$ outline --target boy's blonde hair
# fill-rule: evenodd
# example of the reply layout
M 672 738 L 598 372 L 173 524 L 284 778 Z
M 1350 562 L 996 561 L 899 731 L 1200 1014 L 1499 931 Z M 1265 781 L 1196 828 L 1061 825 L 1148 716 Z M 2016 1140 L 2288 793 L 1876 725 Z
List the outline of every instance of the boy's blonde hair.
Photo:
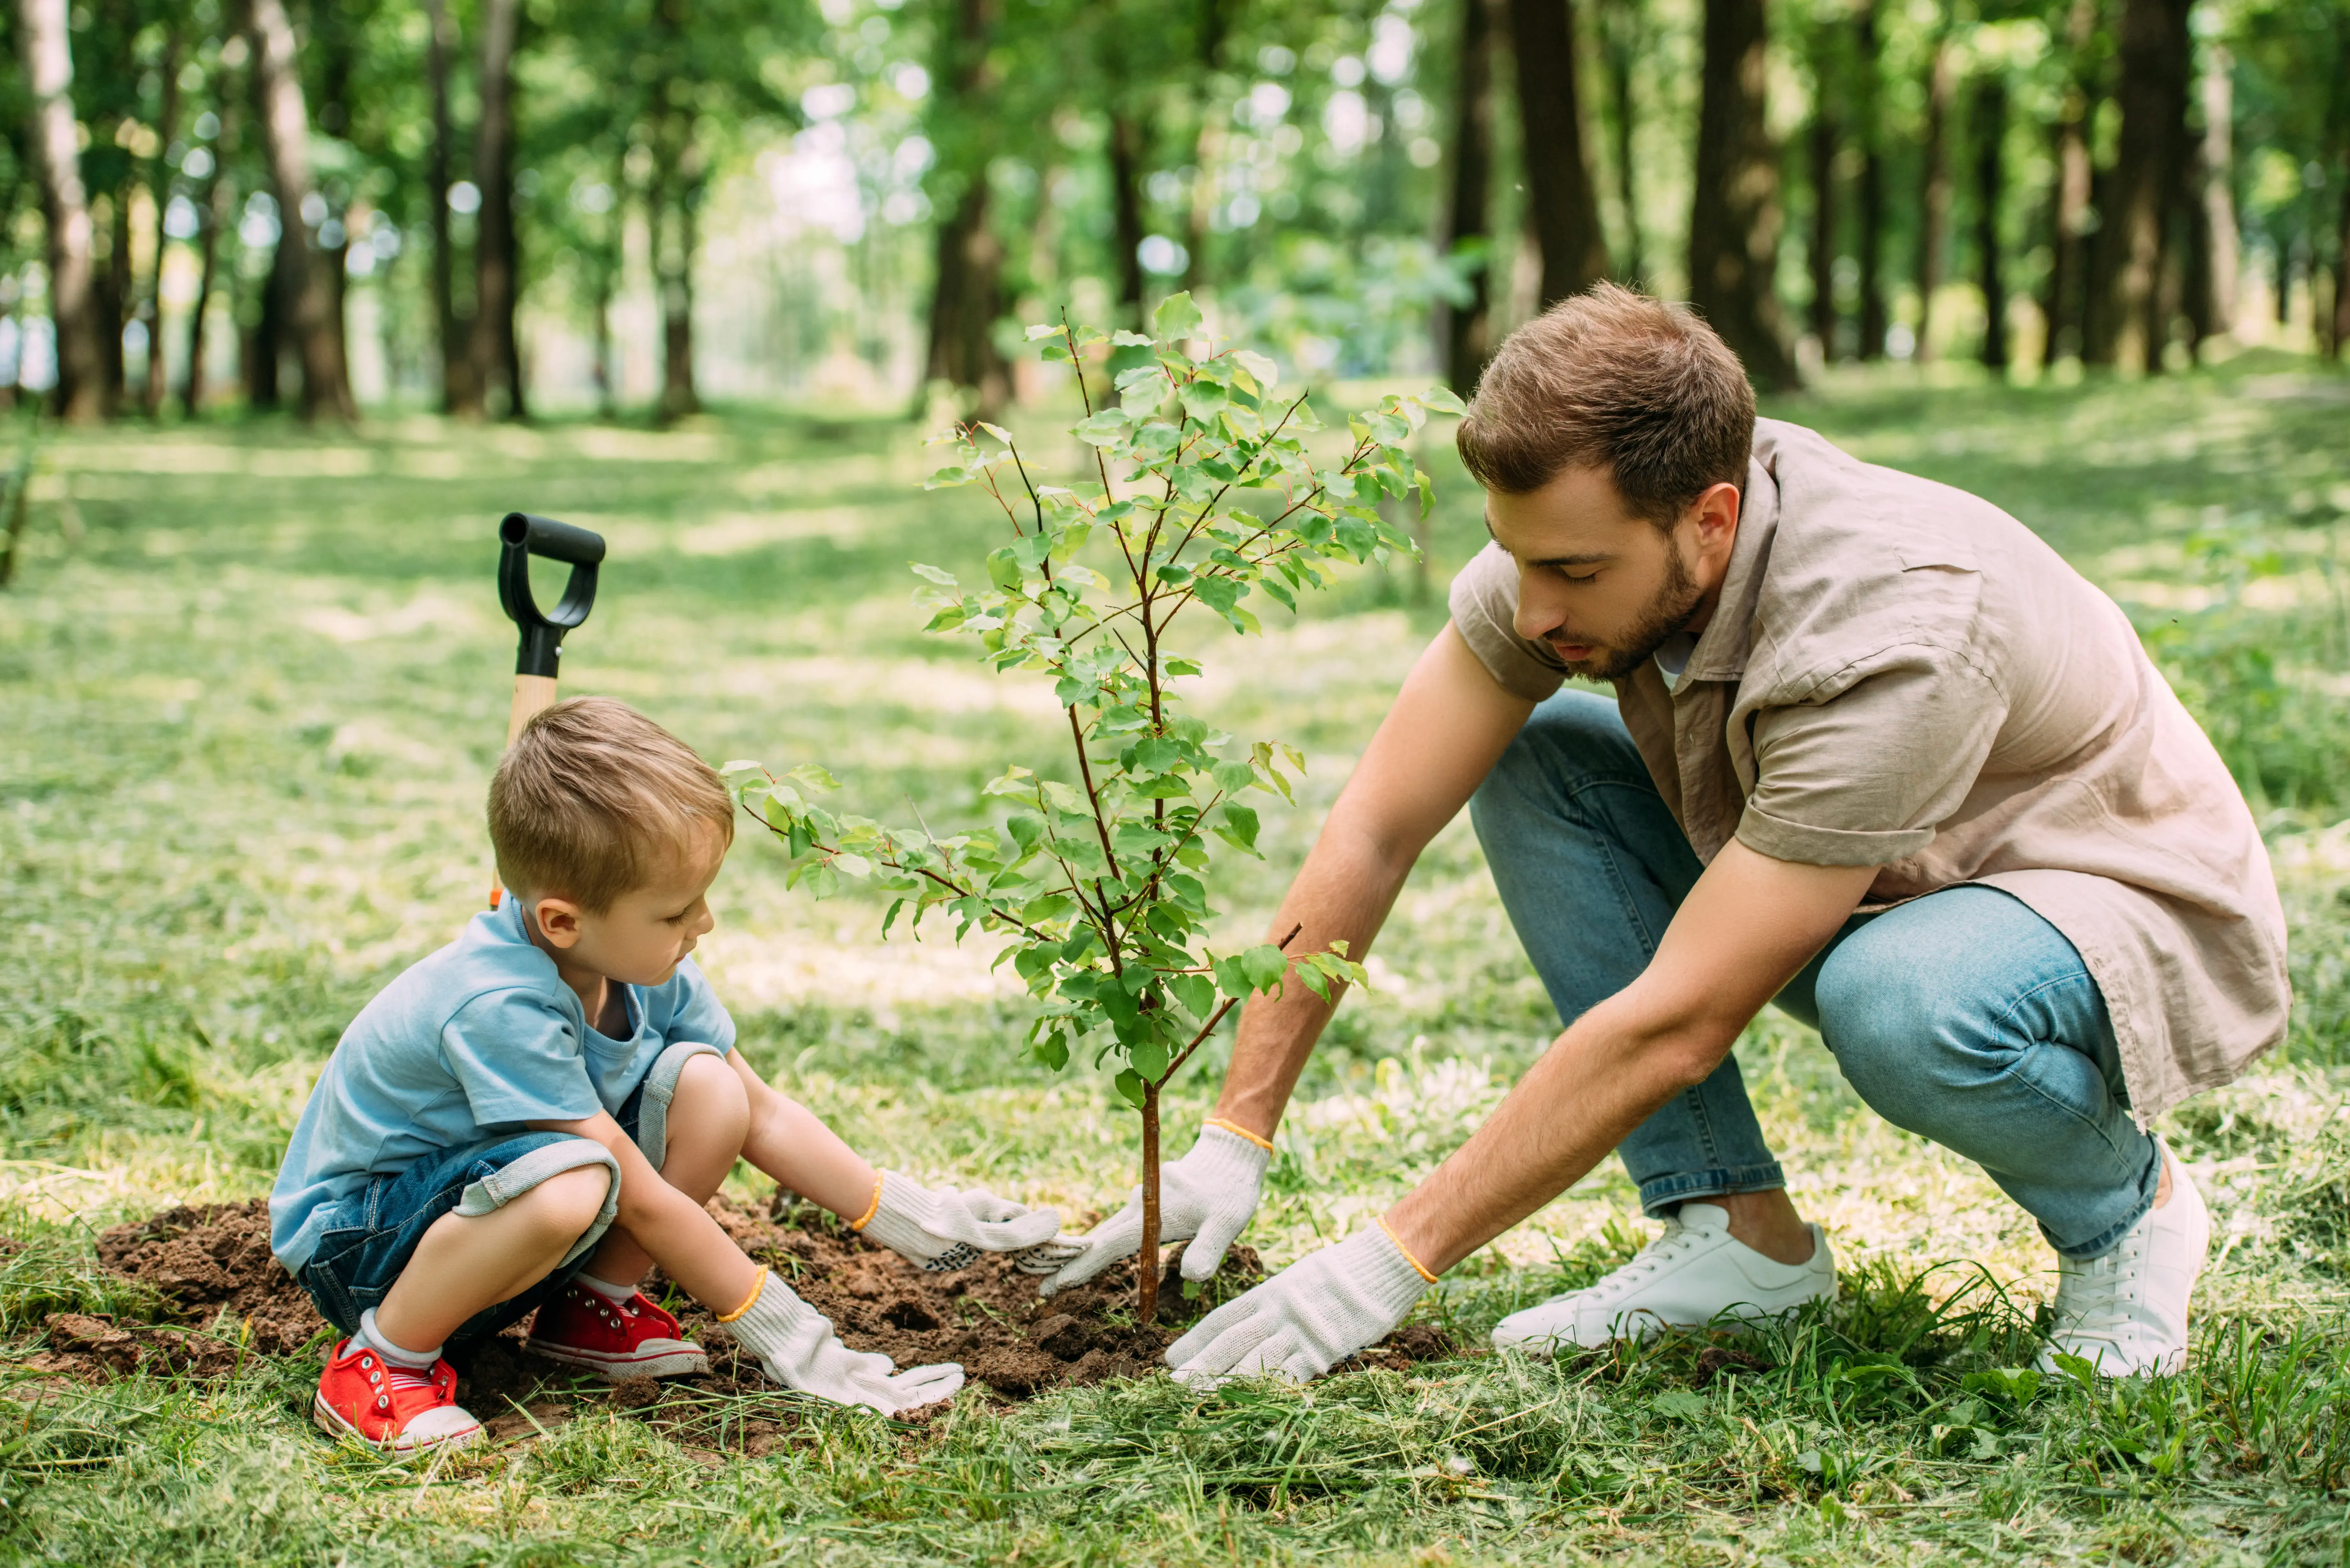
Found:
M 711 826 L 730 846 L 733 832 L 733 803 L 719 774 L 675 737 L 623 702 L 587 696 L 560 701 L 530 720 L 496 770 L 488 796 L 489 828 L 500 879 L 518 895 L 566 897 L 591 914 L 606 912 L 617 898 L 644 885 L 650 867 L 687 849 L 696 823 Z

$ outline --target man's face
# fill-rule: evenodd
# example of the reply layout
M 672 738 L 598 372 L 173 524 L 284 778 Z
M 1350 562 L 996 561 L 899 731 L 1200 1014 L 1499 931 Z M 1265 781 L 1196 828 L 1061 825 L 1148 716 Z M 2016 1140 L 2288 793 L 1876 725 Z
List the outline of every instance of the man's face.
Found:
M 644 885 L 619 897 L 604 911 L 588 913 L 565 898 L 538 898 L 532 912 L 565 967 L 602 976 L 612 981 L 645 986 L 664 984 L 714 922 L 705 896 L 723 863 L 725 846 L 717 830 L 699 826 L 692 842 L 654 865 Z
M 1541 489 L 1523 495 L 1487 493 L 1488 530 L 1520 567 L 1521 586 L 1514 629 L 1530 640 L 1547 642 L 1573 675 L 1605 680 L 1627 678 L 1678 632 L 1701 630 L 1712 612 L 1735 534 L 1739 492 L 1728 483 L 1712 486 L 1687 508 L 1669 532 L 1630 512 L 1605 469 L 1569 468 Z

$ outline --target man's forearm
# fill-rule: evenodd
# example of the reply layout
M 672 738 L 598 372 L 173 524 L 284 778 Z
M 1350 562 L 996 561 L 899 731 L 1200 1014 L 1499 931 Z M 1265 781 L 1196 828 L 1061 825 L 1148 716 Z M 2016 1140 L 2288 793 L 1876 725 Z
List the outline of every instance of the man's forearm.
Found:
M 1596 1006 L 1560 1037 L 1473 1136 L 1388 1215 L 1388 1223 L 1406 1250 L 1427 1269 L 1440 1273 L 1557 1196 L 1595 1167 L 1646 1118 L 1726 1054 L 1732 1037 L 1712 1038 L 1719 1026 L 1686 1025 L 1669 1033 L 1643 1022 L 1621 993 Z
M 1276 941 L 1296 929 L 1287 950 L 1294 954 L 1327 950 L 1336 940 L 1358 962 L 1367 955 L 1410 869 L 1411 860 L 1385 853 L 1369 839 L 1334 820 L 1310 854 L 1276 915 L 1270 939 Z M 1243 1008 L 1231 1064 L 1213 1114 L 1267 1139 L 1277 1127 L 1305 1062 L 1344 992 L 1336 986 L 1326 1002 L 1292 975 L 1277 995 L 1258 995 Z

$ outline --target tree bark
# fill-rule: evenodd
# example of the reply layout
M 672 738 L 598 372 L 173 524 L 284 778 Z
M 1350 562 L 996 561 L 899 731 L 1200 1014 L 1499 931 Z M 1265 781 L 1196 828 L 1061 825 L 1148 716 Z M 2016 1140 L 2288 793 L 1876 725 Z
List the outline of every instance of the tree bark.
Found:
M 424 165 L 433 245 L 431 284 L 442 372 L 442 408 L 446 414 L 479 416 L 483 402 L 473 378 L 469 327 L 456 314 L 454 290 L 455 261 L 449 193 L 452 180 L 451 166 L 454 139 L 449 103 L 450 58 L 458 46 L 459 37 L 444 0 L 425 0 L 428 23 L 426 60 L 432 129 Z
M 100 353 L 105 381 L 104 407 L 109 418 L 120 410 L 128 386 L 122 337 L 134 306 L 130 246 L 130 197 L 134 184 L 130 171 L 126 166 L 120 183 L 106 197 L 108 251 L 105 266 L 98 276 L 98 318 Z
M 30 150 L 40 184 L 47 234 L 46 251 L 57 366 L 57 408 L 61 418 L 75 424 L 94 421 L 102 416 L 105 386 L 95 318 L 92 224 L 78 161 L 78 131 L 69 94 L 72 78 L 67 0 L 18 0 L 18 43 L 31 103 Z
M 1975 244 L 1978 276 L 1985 309 L 1985 330 L 1980 356 L 1985 366 L 2004 372 L 2010 362 L 2001 219 L 2005 194 L 2003 146 L 2008 113 L 2008 89 L 2004 78 L 1995 74 L 1983 77 L 1977 83 L 1970 119 L 1975 154 Z
M 1950 111 L 1955 67 L 1946 22 L 1938 24 L 1928 64 L 1925 85 L 1927 124 L 1921 156 L 1918 244 L 1916 259 L 1916 284 L 1919 300 L 1914 358 L 1922 364 L 1935 354 L 1931 335 L 1934 299 L 1944 278 L 1949 239 L 1952 184 L 1949 151 Z
M 1882 60 L 1877 0 L 1864 0 L 1856 17 L 1856 101 L 1863 160 L 1858 178 L 1856 254 L 1858 305 L 1857 357 L 1866 362 L 1883 359 L 1890 320 L 1884 286 L 1883 248 L 1887 223 L 1882 115 Z
M 526 417 L 525 391 L 519 376 L 515 317 L 517 285 L 513 181 L 512 61 L 519 22 L 519 0 L 485 0 L 482 9 L 482 50 L 479 81 L 479 110 L 474 137 L 473 173 L 482 196 L 474 251 L 476 287 L 470 346 L 473 381 L 484 410 L 518 420 Z
M 2169 323 L 2161 317 L 2161 280 L 2173 195 L 2179 183 L 2177 171 L 2187 149 L 2186 120 L 2191 46 L 2188 29 L 2189 0 L 2125 0 L 2120 30 L 2120 77 L 2116 93 L 2122 114 L 2118 148 L 2112 173 L 2112 196 L 2098 244 L 2103 275 L 2094 300 L 2084 358 L 2091 363 L 2129 370 L 2159 370 Z
M 167 385 L 161 287 L 168 235 L 163 223 L 171 195 L 172 171 L 163 152 L 173 143 L 179 111 L 180 39 L 176 30 L 166 32 L 161 65 L 161 99 L 158 125 L 159 152 L 150 162 L 150 191 L 154 211 L 151 273 L 140 291 L 149 326 L 146 374 L 142 395 L 143 411 L 151 420 L 161 415 Z
M 1495 254 L 1490 236 L 1489 202 L 1493 155 L 1492 48 L 1492 0 L 1460 0 L 1460 28 L 1449 183 L 1440 252 L 1456 260 L 1470 252 L 1469 299 L 1461 305 L 1440 300 L 1436 307 L 1437 346 L 1451 387 L 1464 398 L 1471 395 L 1492 349 L 1490 318 L 1492 278 Z
M 1211 235 L 1215 184 L 1212 172 L 1221 158 L 1224 141 L 1223 121 L 1213 112 L 1209 84 L 1221 62 L 1236 0 L 1200 0 L 1197 64 L 1199 81 L 1193 95 L 1198 115 L 1191 158 L 1194 175 L 1185 227 L 1186 263 L 1181 287 L 1197 296 L 1209 278 L 1204 262 Z M 1394 141 L 1390 115 L 1388 145 Z
M 2231 331 L 2236 315 L 2241 267 L 2239 227 L 2233 198 L 2232 119 L 2233 114 L 2231 57 L 2225 46 L 2213 39 L 2206 45 L 2200 94 L 2205 123 L 2199 162 L 2204 234 L 2204 286 L 2200 291 L 2205 331 L 2215 334 Z
M 2336 229 L 2336 252 L 2329 354 L 2337 359 L 2343 357 L 2345 346 L 2350 346 L 2350 178 L 2343 181 L 2343 192 L 2337 208 Z M 2350 154 L 2345 154 L 2343 162 L 2345 173 L 2350 173 Z
M 1125 326 L 1139 329 L 1144 324 L 1145 279 L 1139 251 L 1145 237 L 1141 204 L 1141 166 L 1145 152 L 1143 130 L 1130 112 L 1120 108 L 1110 115 L 1107 157 L 1111 182 L 1113 234 L 1118 285 L 1118 301 Z
M 1763 0 L 1706 0 L 1700 114 L 1690 249 L 1690 301 L 1744 364 L 1750 379 L 1765 389 L 1785 389 L 1801 384 L 1783 336 L 1773 279 L 1781 230 L 1778 161 L 1765 126 L 1767 29 Z
M 2051 266 L 2042 306 L 2044 322 L 2043 365 L 2083 353 L 2085 345 L 2088 225 L 2094 192 L 2093 168 L 2088 135 L 2096 100 L 2087 57 L 2097 23 L 2098 0 L 2072 0 L 2066 27 L 2067 80 L 2055 132 L 2054 181 L 2049 208 Z
M 996 80 L 987 55 L 998 19 L 998 0 L 955 0 L 951 29 L 942 29 L 935 112 L 941 117 L 933 143 L 957 149 L 961 184 L 941 205 L 947 215 L 936 231 L 935 274 L 925 359 L 925 381 L 942 380 L 974 394 L 978 417 L 993 420 L 1010 399 L 1010 371 L 995 345 L 993 327 L 1003 308 L 1001 279 L 1003 249 L 992 230 L 988 166 L 994 140 L 991 111 Z
M 1836 164 L 1841 147 L 1842 130 L 1830 102 L 1831 93 L 1824 58 L 1818 61 L 1821 77 L 1815 83 L 1814 109 L 1807 135 L 1808 169 L 1813 198 L 1807 263 L 1811 292 L 1808 324 L 1824 362 L 1835 358 L 1838 317 L 1835 293 L 1835 265 L 1837 238 Z
M 1609 265 L 1596 191 L 1586 158 L 1577 82 L 1577 50 L 1574 0 L 1507 0 L 1523 135 L 1523 166 L 1532 221 L 1543 261 L 1538 310 L 1574 296 L 1607 275 Z
M 655 279 L 662 317 L 662 386 L 656 415 L 664 423 L 701 411 L 694 366 L 692 269 L 698 237 L 698 209 L 701 193 L 699 154 L 692 135 L 691 110 L 671 110 L 669 127 L 660 134 L 668 150 L 655 160 L 658 167 L 652 202 L 666 206 L 666 223 L 657 223 L 652 231 Z
M 303 369 L 302 411 L 306 419 L 327 417 L 348 421 L 357 416 L 345 359 L 342 327 L 334 308 L 334 286 L 308 245 L 302 209 L 312 190 L 308 149 L 309 123 L 297 68 L 296 38 L 283 0 L 244 0 L 262 102 L 261 131 L 284 225 L 280 254 L 288 273 L 284 306 Z
M 181 395 L 182 415 L 192 420 L 200 410 L 206 391 L 204 364 L 206 319 L 217 286 L 221 238 L 235 223 L 236 192 L 229 167 L 238 147 L 241 86 L 224 67 L 215 89 L 219 125 L 213 150 L 213 162 L 208 180 L 201 222 L 199 287 L 188 326 L 185 371 Z
M 1637 104 L 1632 74 L 1641 44 L 1642 0 L 1602 0 L 1603 47 L 1612 119 L 1614 174 L 1622 212 L 1625 244 L 1623 275 L 1637 286 L 1644 286 L 1647 273 L 1635 168 Z

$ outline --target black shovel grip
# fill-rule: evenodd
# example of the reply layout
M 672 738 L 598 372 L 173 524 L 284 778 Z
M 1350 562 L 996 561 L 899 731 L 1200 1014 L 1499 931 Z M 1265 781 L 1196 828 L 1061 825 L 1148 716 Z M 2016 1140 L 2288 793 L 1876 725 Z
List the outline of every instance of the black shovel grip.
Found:
M 516 674 L 557 678 L 563 634 L 585 622 L 594 602 L 599 565 L 606 552 L 605 541 L 598 534 L 554 520 L 512 512 L 500 522 L 502 550 L 498 576 L 502 606 L 519 629 Z M 532 594 L 527 559 L 534 555 L 571 565 L 571 570 L 562 596 L 552 610 L 540 611 Z

